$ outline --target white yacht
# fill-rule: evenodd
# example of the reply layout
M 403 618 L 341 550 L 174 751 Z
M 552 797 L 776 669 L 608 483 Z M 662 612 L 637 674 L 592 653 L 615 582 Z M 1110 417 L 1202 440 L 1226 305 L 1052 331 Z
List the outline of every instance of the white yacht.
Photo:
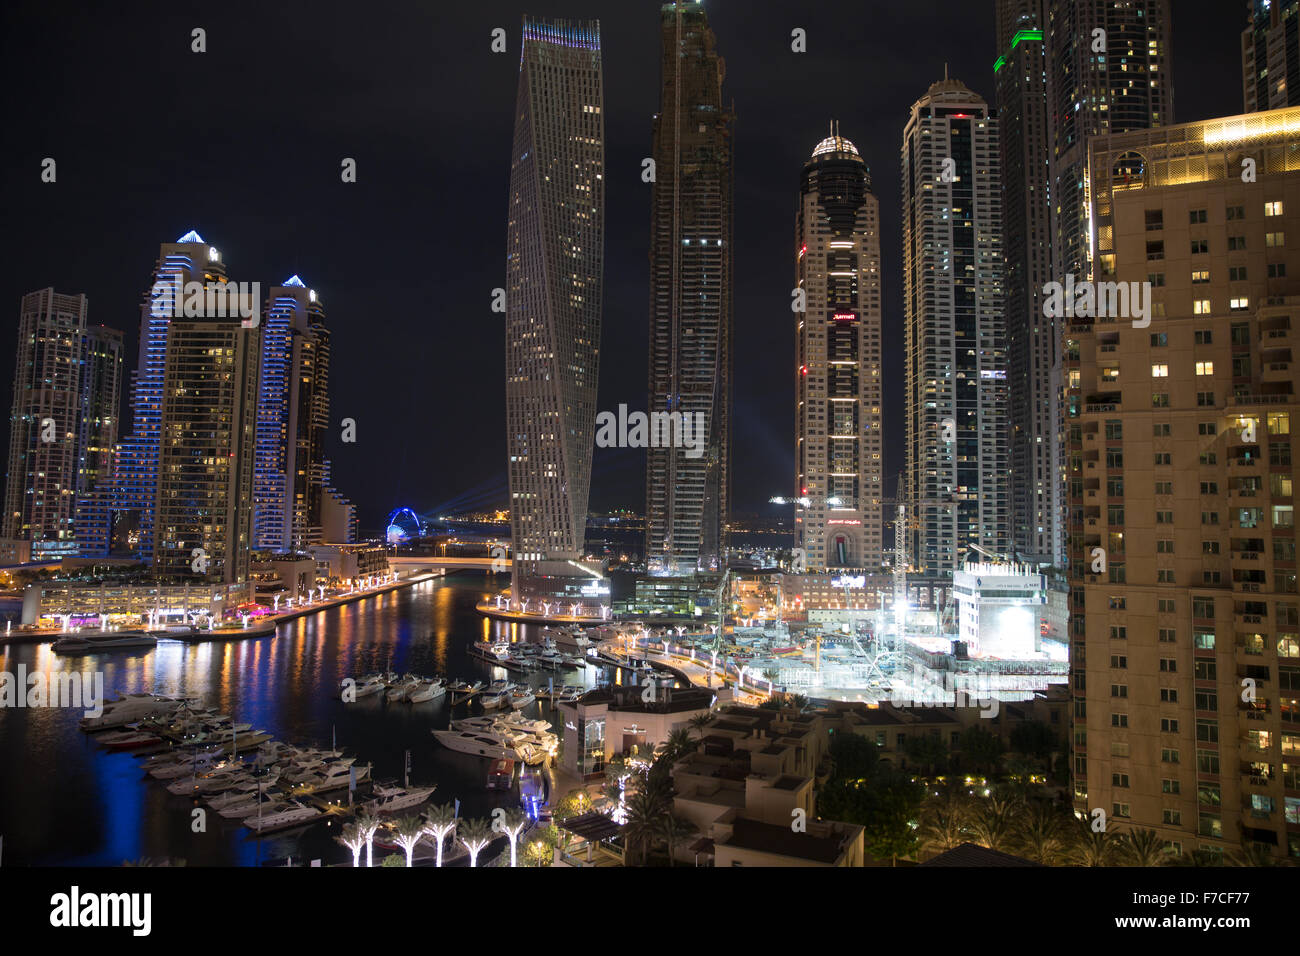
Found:
M 373 792 L 374 798 L 369 804 L 370 809 L 377 813 L 390 813 L 423 804 L 434 791 L 435 787 L 405 789 L 400 787 L 379 784 L 375 786 Z
M 473 642 L 468 649 L 468 653 L 493 663 L 503 664 L 511 657 L 511 651 L 509 643 L 499 642 L 489 644 L 485 642 Z
M 102 714 L 96 717 L 83 717 L 78 724 L 84 732 L 92 732 L 121 727 L 156 714 L 170 714 L 182 705 L 185 699 L 166 697 L 150 694 L 132 694 L 115 701 L 105 703 Z
M 510 702 L 512 707 L 517 710 L 521 709 L 534 702 L 537 699 L 530 689 L 521 686 L 510 693 Z
M 371 676 L 355 682 L 354 700 L 360 700 L 384 692 L 387 688 L 386 682 L 378 676 Z
M 251 816 L 245 818 L 244 825 L 255 832 L 264 833 L 306 824 L 321 816 L 322 812 L 313 807 L 306 806 L 296 801 L 289 801 L 281 811 L 268 814 L 264 808 L 261 817 Z
M 444 680 L 438 679 L 437 680 L 425 681 L 408 696 L 407 700 L 412 703 L 421 703 L 435 700 L 445 695 L 447 689 Z
M 225 819 L 240 819 L 257 814 L 260 807 L 263 818 L 286 809 L 290 805 L 287 797 L 283 792 L 277 791 L 263 791 L 260 796 L 255 793 L 250 797 L 217 810 L 219 814 Z
M 291 792 L 295 795 L 317 794 L 348 787 L 354 776 L 357 783 L 365 781 L 369 777 L 370 767 L 353 767 L 349 765 L 336 764 L 321 771 L 315 772 L 295 784 Z
M 407 700 L 410 694 L 418 688 L 421 682 L 415 677 L 408 675 L 389 687 L 386 693 L 386 697 L 389 702 L 397 702 Z
M 443 746 L 458 752 L 497 759 L 521 759 L 524 755 L 513 742 L 498 735 L 483 731 L 435 730 L 431 732 Z

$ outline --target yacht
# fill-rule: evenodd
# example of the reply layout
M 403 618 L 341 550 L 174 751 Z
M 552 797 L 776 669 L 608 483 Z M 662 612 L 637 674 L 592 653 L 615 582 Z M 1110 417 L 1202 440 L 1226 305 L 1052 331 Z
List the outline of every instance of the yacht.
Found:
M 199 776 L 229 765 L 225 760 L 225 753 L 219 750 L 212 752 L 199 754 L 193 758 L 185 758 L 147 769 L 148 775 L 157 780 L 174 780 L 182 777 Z
M 355 682 L 354 700 L 360 700 L 384 692 L 387 687 L 386 682 L 377 676 L 371 676 Z
M 523 755 L 513 741 L 490 732 L 480 731 L 435 730 L 431 732 L 443 746 L 458 752 L 496 759 L 520 759 Z
M 501 758 L 493 761 L 487 775 L 486 785 L 488 789 L 509 789 L 513 786 L 515 764 L 514 760 L 507 758 Z
M 484 686 L 482 681 L 477 680 L 471 683 L 461 680 L 456 680 L 447 685 L 447 690 L 456 693 L 472 693 L 481 690 Z
M 445 695 L 447 688 L 444 681 L 438 679 L 423 682 L 408 696 L 407 700 L 412 703 L 421 703 L 435 700 Z
M 257 814 L 260 808 L 263 818 L 287 808 L 289 804 L 287 795 L 278 790 L 263 791 L 260 795 L 255 793 L 241 801 L 229 805 L 218 810 L 219 815 L 227 819 L 240 819 Z
M 127 648 L 152 647 L 157 646 L 157 638 L 142 632 L 130 631 L 77 634 L 60 638 L 53 643 L 52 650 L 57 654 L 79 654 Z
M 322 815 L 322 811 L 295 801 L 287 801 L 279 812 L 267 814 L 265 808 L 260 818 L 255 816 L 245 818 L 244 825 L 255 832 L 262 833 L 299 826 L 311 822 Z
M 132 694 L 115 701 L 104 703 L 103 713 L 96 717 L 83 717 L 78 724 L 83 731 L 91 732 L 122 727 L 160 713 L 169 714 L 177 710 L 185 700 L 178 698 L 164 697 L 151 694 Z
M 98 738 L 99 742 L 113 750 L 127 750 L 143 748 L 152 744 L 161 743 L 161 738 L 153 734 L 136 731 L 121 732 L 105 735 Z
M 301 779 L 295 783 L 291 792 L 295 795 L 303 795 L 318 794 L 349 787 L 354 779 L 359 784 L 369 777 L 370 767 L 353 767 L 348 764 L 337 764 L 312 773 L 305 779 Z
M 529 688 L 524 687 L 512 691 L 510 695 L 510 702 L 512 707 L 517 710 L 524 708 L 535 701 L 536 697 Z
M 507 704 L 510 698 L 510 693 L 507 691 L 500 691 L 496 692 L 484 692 L 480 698 L 482 705 L 485 710 L 496 709 Z
M 485 642 L 473 642 L 468 649 L 468 653 L 493 663 L 501 664 L 506 662 L 511 657 L 511 652 L 509 643 L 500 642 L 489 644 Z
M 419 687 L 421 682 L 415 677 L 408 675 L 389 687 L 386 693 L 386 697 L 389 702 L 406 701 L 409 695 Z
M 367 805 L 374 813 L 390 813 L 416 806 L 424 803 L 434 791 L 436 787 L 416 788 L 405 788 L 377 784 L 373 791 L 374 799 Z

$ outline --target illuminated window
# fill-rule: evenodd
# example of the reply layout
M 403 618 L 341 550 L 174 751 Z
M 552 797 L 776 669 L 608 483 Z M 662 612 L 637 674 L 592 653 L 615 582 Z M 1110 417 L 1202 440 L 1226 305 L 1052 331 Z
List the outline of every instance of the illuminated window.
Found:
M 1168 377 L 1168 368 L 1167 364 L 1153 364 L 1151 367 L 1151 373 L 1152 377 Z
M 1194 300 L 1194 314 L 1199 315 L 1210 314 L 1210 299 Z
M 1265 209 L 1264 213 L 1266 217 L 1279 216 L 1283 215 L 1283 201 L 1274 201 L 1265 203 Z
M 1214 375 L 1214 363 L 1211 361 L 1198 361 L 1196 364 L 1196 374 L 1200 376 Z

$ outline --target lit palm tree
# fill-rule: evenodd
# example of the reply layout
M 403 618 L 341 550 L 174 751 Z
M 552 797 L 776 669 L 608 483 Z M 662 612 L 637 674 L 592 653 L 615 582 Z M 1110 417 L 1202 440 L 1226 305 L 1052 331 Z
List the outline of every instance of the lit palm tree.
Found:
M 802 713 L 809 705 L 809 698 L 801 694 L 792 694 L 788 696 L 788 701 Z
M 1135 866 L 1150 867 L 1161 865 L 1168 857 L 1165 841 L 1154 830 L 1146 828 L 1130 828 L 1123 836 L 1121 847 L 1121 855 L 1125 862 Z
M 1021 802 L 1010 796 L 996 794 L 982 803 L 972 815 L 970 822 L 970 831 L 974 841 L 987 848 L 1005 852 L 1010 848 L 1016 832 L 1018 815 L 1023 806 Z
M 466 848 L 470 855 L 470 867 L 476 867 L 478 854 L 492 841 L 492 830 L 489 823 L 480 819 L 465 819 L 460 821 L 457 830 L 457 838 Z
M 940 852 L 952 849 L 966 841 L 968 824 L 970 817 L 970 798 L 965 791 L 954 787 L 943 790 L 926 801 L 921 813 L 920 834 L 922 846 Z
M 666 842 L 670 867 L 674 865 L 674 858 L 675 848 L 685 839 L 698 830 L 697 826 L 689 820 L 675 815 L 670 812 L 663 815 L 660 820 L 660 834 Z
M 456 817 L 454 807 L 450 804 L 441 804 L 431 807 L 427 814 L 426 830 L 435 836 L 437 843 L 437 856 L 436 863 L 437 867 L 442 867 L 443 842 L 447 835 L 456 829 Z
M 510 866 L 513 868 L 517 866 L 517 842 L 519 836 L 528 823 L 528 817 L 519 809 L 508 809 L 499 814 L 494 813 L 493 830 L 507 834 L 510 845 Z
M 1047 866 L 1055 863 L 1062 850 L 1065 833 L 1061 813 L 1049 803 L 1035 802 L 1023 819 L 1018 838 L 1019 846 L 1023 854 L 1033 861 Z
M 1113 834 L 1106 830 L 1094 831 L 1090 818 L 1080 818 L 1073 834 L 1073 841 L 1066 851 L 1066 859 L 1074 865 L 1092 867 L 1101 867 L 1114 865 L 1118 859 L 1124 839 L 1121 835 Z
M 663 804 L 651 790 L 640 788 L 626 800 L 626 822 L 623 828 L 625 853 L 630 857 L 633 847 L 641 849 L 642 864 L 646 864 L 651 845 L 660 833 L 659 829 L 663 813 Z
M 354 868 L 359 867 L 360 853 L 366 842 L 366 837 L 356 823 L 350 823 L 343 826 L 340 836 L 336 837 L 337 841 L 352 851 Z
M 367 867 L 373 867 L 373 838 L 381 824 L 380 820 L 363 809 L 356 815 L 356 824 L 365 841 L 367 853 Z
M 394 822 L 396 841 L 405 851 L 407 867 L 413 867 L 413 850 L 426 831 L 425 823 L 417 816 L 406 816 Z

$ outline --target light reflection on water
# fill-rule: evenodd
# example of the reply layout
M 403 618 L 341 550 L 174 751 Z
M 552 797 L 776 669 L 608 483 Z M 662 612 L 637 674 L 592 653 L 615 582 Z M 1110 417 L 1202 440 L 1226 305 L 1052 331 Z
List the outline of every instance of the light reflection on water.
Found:
M 412 784 L 437 784 L 434 801 L 462 800 L 462 814 L 485 815 L 494 806 L 516 805 L 517 794 L 485 791 L 485 760 L 440 749 L 429 731 L 449 721 L 447 698 L 424 704 L 387 704 L 380 695 L 346 706 L 338 699 L 342 679 L 382 670 L 485 680 L 509 675 L 465 653 L 470 641 L 537 639 L 535 626 L 492 621 L 473 610 L 485 593 L 481 577 L 470 575 L 427 582 L 285 622 L 273 637 L 238 642 L 191 645 L 165 640 L 152 650 L 72 657 L 54 656 L 48 644 L 0 646 L 0 670 L 16 673 L 18 665 L 47 674 L 78 672 L 85 681 L 102 671 L 106 697 L 129 692 L 201 695 L 204 703 L 287 742 L 329 745 L 333 737 L 379 778 L 401 778 L 405 751 L 412 750 Z M 82 710 L 48 708 L 0 710 L 0 823 L 5 865 L 111 865 L 147 857 L 185 859 L 189 865 L 252 865 L 260 859 L 288 856 L 340 860 L 349 855 L 331 839 L 338 829 L 322 826 L 260 841 L 245 838 L 245 830 L 209 811 L 207 833 L 191 832 L 192 801 L 174 796 L 142 773 L 134 756 L 108 751 L 76 727 Z M 530 674 L 529 683 L 592 683 L 596 671 Z M 527 714 L 558 722 L 546 704 L 533 704 Z

